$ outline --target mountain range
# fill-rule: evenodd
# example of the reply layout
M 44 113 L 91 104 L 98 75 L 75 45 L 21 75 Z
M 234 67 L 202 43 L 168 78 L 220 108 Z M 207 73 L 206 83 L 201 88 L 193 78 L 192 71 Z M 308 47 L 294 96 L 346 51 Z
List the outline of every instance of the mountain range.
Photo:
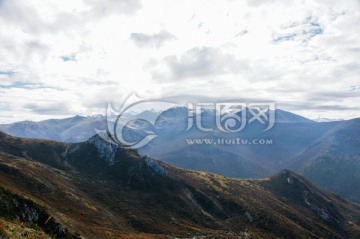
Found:
M 195 127 L 187 131 L 188 109 L 184 107 L 169 108 L 159 116 L 155 124 L 151 125 L 141 122 L 135 122 L 124 130 L 125 136 L 133 140 L 143 138 L 149 130 L 156 133 L 157 138 L 138 150 L 140 155 L 147 156 L 177 167 L 214 173 L 229 177 L 242 178 L 258 178 L 269 177 L 282 169 L 287 168 L 302 175 L 323 189 L 329 190 L 355 202 L 360 202 L 360 130 L 360 119 L 326 122 L 317 122 L 283 110 L 275 110 L 276 122 L 272 129 L 264 132 L 265 126 L 256 122 L 248 125 L 240 132 L 229 134 L 216 130 L 215 123 L 216 111 L 207 110 L 202 113 L 202 126 L 215 129 L 213 132 L 204 132 Z M 95 134 L 95 129 L 104 130 L 108 127 L 104 117 L 86 117 L 76 116 L 71 118 L 36 122 L 27 121 L 4 125 L 0 125 L 0 130 L 14 136 L 32 138 L 49 139 L 66 142 L 83 142 Z M 203 143 L 204 139 L 211 142 L 221 142 L 225 139 L 237 139 L 243 139 L 248 142 L 261 139 L 270 140 L 271 144 L 240 144 Z M 142 114 L 143 118 L 154 116 L 154 112 L 147 111 Z M 114 124 L 114 118 L 109 121 L 110 129 Z
M 360 207 L 333 194 L 319 189 L 303 177 L 289 170 L 283 170 L 272 176 L 261 179 L 245 179 L 227 178 L 221 175 L 177 168 L 145 156 L 140 156 L 136 150 L 126 148 L 122 145 L 110 144 L 97 135 L 84 142 L 76 143 L 69 143 L 46 140 L 18 138 L 0 132 L 0 238 L 96 238 L 293 238 L 360 238 Z

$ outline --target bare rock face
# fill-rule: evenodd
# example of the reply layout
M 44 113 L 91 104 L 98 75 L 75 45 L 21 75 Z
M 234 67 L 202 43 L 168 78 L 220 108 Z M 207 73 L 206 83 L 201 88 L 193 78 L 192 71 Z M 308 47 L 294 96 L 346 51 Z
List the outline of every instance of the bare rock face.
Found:
M 146 164 L 158 174 L 164 177 L 167 176 L 167 171 L 162 167 L 158 164 L 158 161 L 147 157 L 145 160 Z
M 109 142 L 107 142 L 102 139 L 98 136 L 94 136 L 88 140 L 88 143 L 93 145 L 96 147 L 99 154 L 101 158 L 105 159 L 108 165 L 112 165 L 115 164 L 115 156 L 117 152 L 118 148 L 118 146 Z

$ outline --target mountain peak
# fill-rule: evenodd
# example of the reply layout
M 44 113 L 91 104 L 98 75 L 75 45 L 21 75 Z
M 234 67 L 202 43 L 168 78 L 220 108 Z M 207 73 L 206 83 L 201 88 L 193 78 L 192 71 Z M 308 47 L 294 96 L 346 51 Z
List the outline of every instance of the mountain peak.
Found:
M 297 177 L 301 177 L 301 176 L 291 170 L 287 169 L 284 169 L 282 170 L 277 174 L 272 177 L 283 176 L 290 176 Z
M 275 185 L 283 187 L 288 187 L 288 185 L 295 185 L 299 187 L 301 189 L 311 190 L 311 188 L 315 188 L 316 187 L 312 185 L 312 183 L 307 180 L 303 177 L 292 171 L 288 169 L 283 169 L 278 173 L 270 177 L 270 182 Z
M 315 216 L 321 219 L 326 223 L 335 226 L 339 224 L 343 218 L 336 208 L 330 203 L 331 199 L 329 198 L 329 194 L 315 187 L 312 183 L 301 176 L 287 169 L 284 169 L 264 183 L 269 190 L 279 195 L 281 199 L 297 204 L 298 206 L 310 209 Z
M 299 115 L 283 110 L 279 109 L 276 109 L 275 112 L 276 122 L 279 123 L 314 123 L 315 121 L 309 119 Z

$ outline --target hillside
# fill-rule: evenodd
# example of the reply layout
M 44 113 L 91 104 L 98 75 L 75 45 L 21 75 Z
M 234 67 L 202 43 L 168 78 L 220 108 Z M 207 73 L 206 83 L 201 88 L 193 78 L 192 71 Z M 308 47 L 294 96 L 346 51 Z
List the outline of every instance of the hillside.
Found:
M 286 170 L 270 178 L 253 180 L 225 178 L 219 175 L 176 168 L 152 159 L 139 156 L 136 151 L 106 143 L 96 136 L 86 142 L 71 144 L 52 141 L 16 138 L 0 133 L 0 184 L 1 192 L 9 202 L 18 201 L 10 206 L 2 199 L 0 206 L 0 218 L 7 225 L 24 226 L 23 222 L 32 230 L 62 238 L 162 238 L 185 237 L 224 238 L 358 238 L 360 234 L 360 206 L 343 200 L 333 194 L 321 191 L 299 175 Z

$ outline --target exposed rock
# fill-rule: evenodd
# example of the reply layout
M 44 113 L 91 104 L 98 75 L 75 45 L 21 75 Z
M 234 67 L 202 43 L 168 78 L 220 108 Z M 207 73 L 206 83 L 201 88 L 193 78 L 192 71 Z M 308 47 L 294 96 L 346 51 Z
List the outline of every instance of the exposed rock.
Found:
M 167 176 L 167 172 L 164 168 L 160 166 L 156 160 L 152 159 L 147 157 L 145 160 L 146 164 L 151 168 L 158 174 L 164 177 Z
M 325 221 L 329 223 L 338 223 L 336 219 L 329 214 L 326 209 L 321 207 L 321 205 L 316 205 L 319 203 L 313 202 L 312 203 L 309 197 L 309 192 L 305 191 L 307 192 L 304 192 L 304 200 L 306 204 L 307 205 L 319 216 Z
M 287 180 L 288 184 L 293 184 L 294 182 L 292 178 L 290 177 L 288 177 Z
M 118 146 L 116 145 L 105 141 L 98 136 L 95 136 L 88 140 L 88 142 L 96 147 L 99 154 L 101 158 L 105 159 L 108 164 L 111 165 L 115 164 L 115 156 L 117 152 L 118 148 Z
M 201 206 L 196 200 L 191 192 L 187 189 L 185 189 L 185 194 L 188 199 L 192 202 L 195 207 L 199 209 L 202 213 L 203 214 L 208 217 L 214 220 L 215 220 L 213 216 L 204 210 Z

